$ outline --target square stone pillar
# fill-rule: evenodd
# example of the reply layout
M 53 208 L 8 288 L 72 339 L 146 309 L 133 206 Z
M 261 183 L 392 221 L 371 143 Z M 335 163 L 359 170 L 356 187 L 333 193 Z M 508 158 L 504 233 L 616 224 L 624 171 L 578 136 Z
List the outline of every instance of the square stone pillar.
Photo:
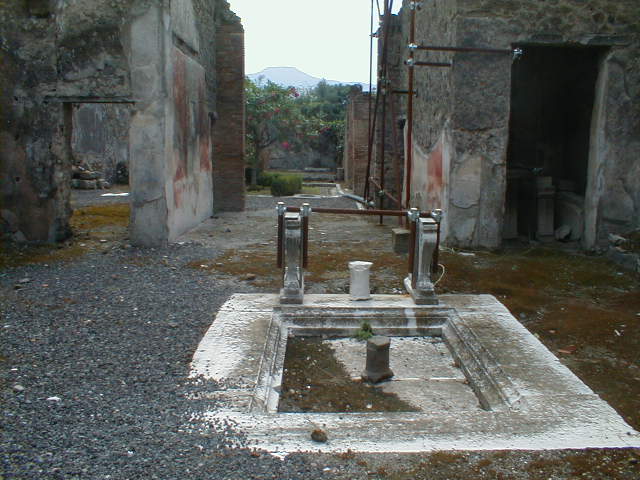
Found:
M 283 304 L 302 304 L 303 300 L 304 290 L 303 251 L 302 243 L 303 239 L 302 228 L 302 217 L 300 213 L 293 213 L 289 212 L 284 214 L 283 243 L 284 268 L 283 271 L 283 287 L 280 293 L 280 302 Z
M 431 277 L 431 269 L 433 262 L 434 254 L 437 247 L 437 222 L 432 218 L 415 218 L 416 225 L 415 246 L 413 269 L 411 274 L 405 278 L 404 283 L 406 290 L 413 297 L 415 304 L 432 305 L 437 305 L 438 303 Z

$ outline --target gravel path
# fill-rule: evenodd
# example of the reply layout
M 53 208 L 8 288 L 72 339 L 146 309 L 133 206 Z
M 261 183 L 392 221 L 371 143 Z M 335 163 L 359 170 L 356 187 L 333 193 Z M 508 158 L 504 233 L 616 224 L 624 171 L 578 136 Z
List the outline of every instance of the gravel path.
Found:
M 187 433 L 190 415 L 214 406 L 210 401 L 187 399 L 201 387 L 186 380 L 191 356 L 217 309 L 232 292 L 252 291 L 250 286 L 221 282 L 184 265 L 192 260 L 216 255 L 216 249 L 187 243 L 159 250 L 116 249 L 104 254 L 94 252 L 68 263 L 24 267 L 0 272 L 0 302 L 2 337 L 2 439 L 0 445 L 3 479 L 172 479 L 327 478 L 326 466 L 299 455 L 282 461 L 267 455 L 255 456 L 241 447 L 244 441 L 227 425 L 218 425 L 205 435 Z
M 104 245 L 97 240 L 87 241 L 89 253 L 69 261 L 0 270 L 0 391 L 2 435 L 0 439 L 0 479 L 123 479 L 236 479 L 374 479 L 413 480 L 490 479 L 501 478 L 522 480 L 584 478 L 640 479 L 640 451 L 534 452 L 437 452 L 430 455 L 292 455 L 283 460 L 244 448 L 244 440 L 231 425 L 220 424 L 203 433 L 191 433 L 191 416 L 216 407 L 210 400 L 198 399 L 198 391 L 215 391 L 215 385 L 202 385 L 187 378 L 189 363 L 195 349 L 220 305 L 233 293 L 248 293 L 260 290 L 250 282 L 188 266 L 189 262 L 212 259 L 230 249 L 274 250 L 276 198 L 248 196 L 246 213 L 218 215 L 164 250 L 128 248 L 126 236 Z M 369 220 L 317 215 L 312 220 L 311 242 L 339 249 L 343 242 L 365 239 L 387 245 L 390 223 L 382 229 Z M 286 204 L 355 208 L 355 202 L 346 199 L 286 198 Z M 88 193 L 77 201 L 84 206 L 94 202 Z

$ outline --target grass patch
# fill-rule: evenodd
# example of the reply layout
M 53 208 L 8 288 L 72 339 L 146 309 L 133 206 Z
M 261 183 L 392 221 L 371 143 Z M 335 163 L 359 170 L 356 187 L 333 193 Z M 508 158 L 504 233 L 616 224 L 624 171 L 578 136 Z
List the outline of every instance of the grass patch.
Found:
M 75 209 L 70 222 L 72 228 L 78 233 L 90 233 L 96 231 L 101 231 L 127 228 L 129 224 L 130 212 L 129 204 L 116 204 L 95 206 L 91 206 Z
M 0 269 L 13 268 L 28 264 L 52 263 L 62 261 L 69 261 L 84 255 L 91 247 L 92 240 L 105 239 L 110 240 L 125 237 L 128 225 L 130 208 L 128 204 L 113 204 L 107 205 L 83 207 L 75 210 L 70 220 L 70 224 L 74 234 L 73 238 L 63 243 L 57 244 L 35 245 L 20 245 L 10 244 L 4 245 L 0 253 Z

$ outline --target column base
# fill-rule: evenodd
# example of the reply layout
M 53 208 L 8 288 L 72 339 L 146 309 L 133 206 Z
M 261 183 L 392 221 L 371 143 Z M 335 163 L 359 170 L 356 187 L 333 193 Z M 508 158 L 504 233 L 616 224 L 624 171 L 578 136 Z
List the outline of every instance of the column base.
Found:
M 413 299 L 415 304 L 420 305 L 438 305 L 439 303 L 438 299 L 436 295 L 432 284 L 430 283 L 430 288 L 417 290 L 419 289 L 413 289 L 412 285 L 411 276 L 407 276 L 404 280 L 404 285 L 407 292 Z
M 280 304 L 303 304 L 303 297 L 304 295 L 302 290 L 298 291 L 294 291 L 282 289 L 280 291 Z

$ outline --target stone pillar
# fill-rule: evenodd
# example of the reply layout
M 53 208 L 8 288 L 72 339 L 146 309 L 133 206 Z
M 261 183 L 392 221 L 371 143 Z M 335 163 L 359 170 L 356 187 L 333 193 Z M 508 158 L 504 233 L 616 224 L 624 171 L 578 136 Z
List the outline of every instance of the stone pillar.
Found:
M 394 375 L 389 366 L 390 362 L 389 358 L 390 348 L 390 339 L 385 336 L 374 336 L 367 341 L 366 367 L 362 375 L 362 380 L 372 383 L 377 383 L 390 378 Z
M 244 183 L 245 155 L 245 106 L 244 83 L 244 32 L 241 23 L 225 23 L 218 26 L 216 32 L 217 101 L 217 118 L 214 130 L 214 151 L 213 168 L 214 190 L 214 210 L 219 211 L 242 211 L 245 207 L 245 187 Z
M 303 301 L 304 287 L 304 277 L 302 256 L 303 252 L 302 245 L 303 238 L 302 233 L 302 219 L 301 214 L 288 212 L 284 216 L 283 248 L 284 262 L 284 268 L 283 287 L 280 293 L 280 301 L 284 304 L 301 304 Z
M 404 284 L 407 291 L 412 297 L 416 304 L 436 305 L 438 302 L 431 279 L 431 267 L 433 262 L 433 258 L 437 244 L 437 225 L 434 219 L 430 218 L 415 218 L 416 225 L 415 248 L 413 270 L 411 274 L 404 280 Z
M 130 126 L 130 175 L 132 212 L 130 226 L 132 243 L 144 246 L 160 246 L 174 240 L 180 235 L 211 216 L 213 210 L 210 119 L 207 107 L 207 85 L 195 12 L 191 0 L 173 0 L 170 5 L 140 2 L 132 9 L 126 37 L 129 51 L 129 64 L 131 71 L 132 94 L 136 101 Z
M 133 11 L 129 26 L 129 63 L 131 72 L 132 96 L 137 99 L 131 120 L 129 150 L 130 166 L 131 204 L 130 233 L 133 244 L 145 246 L 156 246 L 166 244 L 169 235 L 167 220 L 168 205 L 165 193 L 166 161 L 166 112 L 167 88 L 164 81 L 165 67 L 165 44 L 163 35 L 162 8 L 158 6 L 152 6 L 147 9 L 141 7 Z
M 350 272 L 350 296 L 352 300 L 368 300 L 371 298 L 370 289 L 370 268 L 373 264 L 371 262 L 353 261 L 348 263 Z

